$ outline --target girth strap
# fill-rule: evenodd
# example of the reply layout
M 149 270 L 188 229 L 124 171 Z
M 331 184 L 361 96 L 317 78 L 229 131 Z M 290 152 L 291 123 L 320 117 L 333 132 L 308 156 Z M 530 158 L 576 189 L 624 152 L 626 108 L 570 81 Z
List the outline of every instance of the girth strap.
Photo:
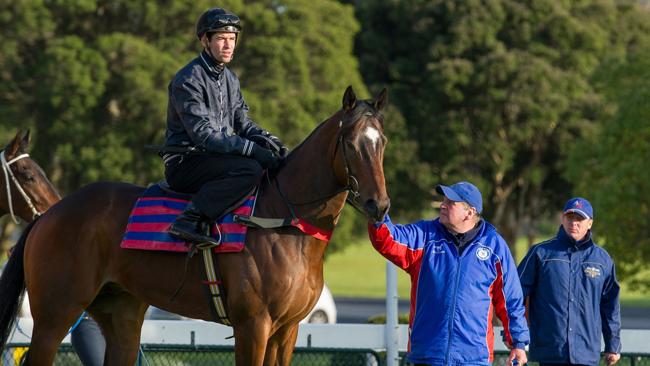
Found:
M 289 218 L 264 218 L 253 216 L 248 216 L 234 215 L 233 219 L 234 221 L 246 226 L 266 229 L 293 226 L 292 223 L 293 219 Z
M 229 326 L 231 325 L 226 311 L 225 302 L 225 288 L 219 276 L 214 264 L 213 257 L 213 249 L 214 245 L 207 245 L 201 244 L 196 247 L 201 251 L 203 258 L 205 274 L 207 279 L 204 283 L 207 287 L 209 300 L 213 314 L 217 322 Z

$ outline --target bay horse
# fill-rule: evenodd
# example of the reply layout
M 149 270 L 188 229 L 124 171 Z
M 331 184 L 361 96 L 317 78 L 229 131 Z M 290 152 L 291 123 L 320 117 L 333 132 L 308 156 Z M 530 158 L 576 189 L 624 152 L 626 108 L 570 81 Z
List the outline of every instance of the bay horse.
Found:
M 200 256 L 189 257 L 175 253 L 121 249 L 120 245 L 131 209 L 145 188 L 125 183 L 101 182 L 88 185 L 61 200 L 24 231 L 10 261 L 24 261 L 24 271 L 3 274 L 2 281 L 8 280 L 21 290 L 26 286 L 30 299 L 34 325 L 27 365 L 51 365 L 58 346 L 70 327 L 85 308 L 99 324 L 107 341 L 105 365 L 132 365 L 136 359 L 145 310 L 149 304 L 187 317 L 215 321 L 204 290 Z M 386 143 L 381 112 L 387 101 L 385 88 L 374 100 L 358 100 L 349 86 L 343 95 L 342 108 L 321 124 L 291 152 L 275 175 L 260 184 L 255 216 L 282 218 L 296 216 L 319 228 L 333 230 L 347 199 L 373 221 L 382 220 L 389 206 L 383 171 L 383 156 Z M 292 226 L 274 229 L 249 228 L 243 252 L 216 254 L 216 263 L 227 293 L 226 308 L 235 338 L 236 365 L 289 365 L 295 345 L 299 322 L 315 304 L 323 287 L 323 258 L 327 242 L 305 234 Z M 0 311 L 13 305 L 16 296 L 7 296 L 3 292 L 0 296 Z M 12 324 L 3 318 L 0 330 L 5 335 Z
M 0 216 L 10 214 L 13 221 L 18 223 L 16 216 L 30 223 L 35 217 L 39 216 L 55 203 L 59 201 L 60 197 L 56 190 L 46 176 L 42 169 L 27 153 L 30 141 L 30 134 L 29 130 L 21 137 L 20 130 L 0 153 L 0 161 L 2 168 L 0 183 Z

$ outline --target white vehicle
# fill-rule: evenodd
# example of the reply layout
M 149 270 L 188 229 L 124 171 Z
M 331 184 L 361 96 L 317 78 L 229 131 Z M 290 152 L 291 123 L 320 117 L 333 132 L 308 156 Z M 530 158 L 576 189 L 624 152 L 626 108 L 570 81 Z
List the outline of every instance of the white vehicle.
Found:
M 300 323 L 334 324 L 337 320 L 337 312 L 334 300 L 330 291 L 326 285 L 324 285 L 321 295 L 314 307 L 310 312 Z

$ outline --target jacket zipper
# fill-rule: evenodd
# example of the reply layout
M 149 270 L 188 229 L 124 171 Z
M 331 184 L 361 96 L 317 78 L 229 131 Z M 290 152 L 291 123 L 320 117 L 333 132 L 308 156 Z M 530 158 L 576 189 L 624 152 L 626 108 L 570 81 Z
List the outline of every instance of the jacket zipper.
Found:
M 453 296 L 452 301 L 452 305 L 449 323 L 448 330 L 448 343 L 447 350 L 445 356 L 445 360 L 444 364 L 448 365 L 449 356 L 453 331 L 453 324 L 455 316 L 455 310 L 457 295 L 460 273 L 460 266 L 461 258 L 459 255 L 456 260 L 456 272 L 454 288 Z
M 448 341 L 447 352 L 446 350 L 444 365 L 448 365 L 452 336 L 453 328 L 453 324 L 455 317 L 455 311 L 457 296 L 457 292 L 459 283 L 460 271 L 460 265 L 462 257 L 468 253 L 470 248 L 477 244 L 476 242 L 472 242 L 464 249 L 462 255 L 458 253 L 458 248 L 454 247 L 453 249 L 457 252 L 456 265 L 456 275 L 452 303 L 452 310 L 449 322 L 448 331 L 449 336 Z

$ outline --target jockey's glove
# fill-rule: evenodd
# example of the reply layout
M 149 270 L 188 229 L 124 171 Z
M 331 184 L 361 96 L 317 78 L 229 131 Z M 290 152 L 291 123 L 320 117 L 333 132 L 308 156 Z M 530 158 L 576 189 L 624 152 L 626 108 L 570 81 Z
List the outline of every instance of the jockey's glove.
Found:
M 252 157 L 259 162 L 262 167 L 266 169 L 272 169 L 276 168 L 279 164 L 279 160 L 273 153 L 273 152 L 267 149 L 263 148 L 258 145 L 254 145 L 252 153 Z
M 277 152 L 280 158 L 285 158 L 288 154 L 289 150 L 288 149 L 277 136 L 270 134 L 269 133 L 268 137 L 272 142 L 278 146 L 278 150 Z

